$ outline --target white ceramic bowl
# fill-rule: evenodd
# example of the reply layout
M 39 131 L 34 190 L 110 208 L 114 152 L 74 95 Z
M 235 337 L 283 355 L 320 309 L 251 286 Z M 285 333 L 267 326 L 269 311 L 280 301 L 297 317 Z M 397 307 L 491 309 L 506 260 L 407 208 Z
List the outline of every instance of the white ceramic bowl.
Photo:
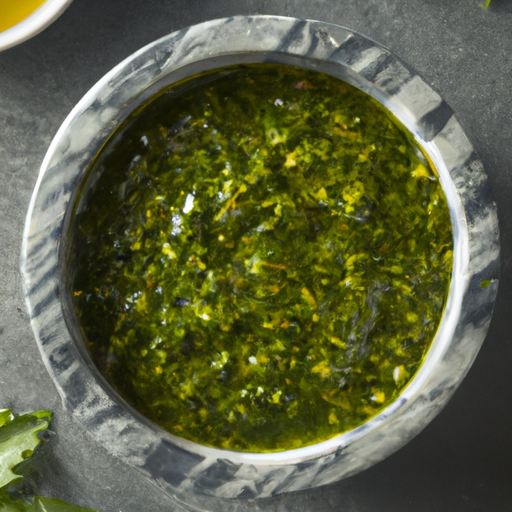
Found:
M 4 31 L 0 32 L 0 51 L 16 45 L 36 35 L 48 26 L 60 16 L 73 0 L 47 0 L 29 16 L 14 26 Z M 24 0 L 18 0 L 20 3 Z

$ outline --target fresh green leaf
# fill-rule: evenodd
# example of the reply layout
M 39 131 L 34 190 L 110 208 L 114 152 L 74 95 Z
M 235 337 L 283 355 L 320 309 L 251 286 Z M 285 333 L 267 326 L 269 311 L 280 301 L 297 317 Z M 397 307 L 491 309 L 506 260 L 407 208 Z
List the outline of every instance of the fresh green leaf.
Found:
M 21 462 L 31 456 L 41 441 L 37 435 L 48 427 L 52 416 L 52 412 L 44 410 L 15 417 L 10 409 L 2 409 L 0 413 L 0 512 L 98 512 L 93 510 L 67 504 L 60 500 L 36 496 L 30 504 L 21 499 L 12 499 L 3 487 L 21 477 L 11 471 Z
M 13 500 L 7 493 L 4 489 L 0 489 L 0 512 L 31 512 L 31 506 L 22 500 Z
M 31 504 L 20 499 L 19 500 L 15 500 L 10 497 L 5 490 L 0 490 L 0 512 L 98 512 L 91 509 L 88 509 L 68 504 L 58 499 L 53 499 L 36 496 Z
M 77 506 L 68 504 L 58 499 L 53 499 L 42 497 L 35 497 L 32 504 L 32 508 L 28 512 L 98 512 L 91 509 L 84 508 Z
M 41 441 L 38 436 L 39 433 L 47 428 L 51 419 L 51 412 L 47 411 L 39 411 L 34 413 L 13 417 L 12 413 L 9 409 L 0 411 L 0 488 L 21 477 L 13 473 L 12 469 L 17 465 L 30 456 Z
M 12 411 L 8 409 L 2 409 L 4 410 L 0 410 L 0 427 L 11 421 L 12 421 L 13 417 Z

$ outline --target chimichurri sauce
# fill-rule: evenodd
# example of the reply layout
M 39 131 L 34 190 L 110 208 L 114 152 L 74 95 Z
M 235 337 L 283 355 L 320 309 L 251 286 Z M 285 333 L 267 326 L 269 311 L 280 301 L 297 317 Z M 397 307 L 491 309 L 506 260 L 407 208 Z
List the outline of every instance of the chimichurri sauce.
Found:
M 442 316 L 452 268 L 452 235 L 449 211 L 438 177 L 409 134 L 388 111 L 366 94 L 326 74 L 283 65 L 257 64 L 224 68 L 172 86 L 140 108 L 113 135 L 95 159 L 74 217 L 68 284 L 78 320 L 96 365 L 118 393 L 141 413 L 174 434 L 206 445 L 249 452 L 270 452 L 292 449 L 323 441 L 362 424 L 392 402 L 416 372 L 428 350 Z

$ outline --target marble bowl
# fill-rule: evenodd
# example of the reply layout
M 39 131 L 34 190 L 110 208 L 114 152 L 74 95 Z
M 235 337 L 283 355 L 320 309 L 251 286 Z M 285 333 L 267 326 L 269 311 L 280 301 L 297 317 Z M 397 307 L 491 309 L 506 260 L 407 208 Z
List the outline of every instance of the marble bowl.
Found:
M 34 36 L 43 30 L 52 23 L 62 14 L 73 0 L 47 0 L 29 16 L 14 26 L 4 31 L 0 32 L 0 51 L 16 45 Z
M 52 142 L 44 161 L 30 205 L 24 236 L 22 259 L 23 284 L 32 325 L 45 363 L 68 410 L 99 443 L 154 484 L 192 509 L 223 510 L 223 499 L 265 497 L 322 485 L 356 474 L 394 452 L 424 428 L 442 409 L 469 369 L 488 330 L 498 285 L 499 241 L 496 208 L 490 196 L 484 169 L 448 105 L 418 74 L 383 47 L 351 30 L 321 22 L 269 16 L 250 16 L 211 21 L 175 32 L 141 49 L 112 70 L 88 92 L 67 118 Z M 404 124 L 434 162 L 448 200 L 454 240 L 454 265 L 447 306 L 433 344 L 420 370 L 395 401 L 367 423 L 327 441 L 299 449 L 266 454 L 236 452 L 205 447 L 171 435 L 138 414 L 115 393 L 92 364 L 77 326 L 69 319 L 67 294 L 64 284 L 64 257 L 72 205 L 90 162 L 114 128 L 152 94 L 184 77 L 230 64 L 270 61 L 296 65 L 329 73 L 352 84 L 379 100 Z

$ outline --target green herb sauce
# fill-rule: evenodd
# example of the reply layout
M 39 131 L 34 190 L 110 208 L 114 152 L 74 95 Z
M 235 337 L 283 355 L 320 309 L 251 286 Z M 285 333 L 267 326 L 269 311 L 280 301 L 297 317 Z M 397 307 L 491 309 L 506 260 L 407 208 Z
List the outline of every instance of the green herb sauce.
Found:
M 96 365 L 120 395 L 144 415 L 176 435 L 210 446 L 250 452 L 272 452 L 312 445 L 359 426 L 394 401 L 418 369 L 434 337 L 443 312 L 452 266 L 452 235 L 449 211 L 437 174 L 410 135 L 384 107 L 363 92 L 329 75 L 285 65 L 260 64 L 222 68 L 172 86 L 147 102 L 115 132 L 91 165 L 89 183 L 81 195 L 73 222 L 69 277 L 70 292 L 78 320 Z

